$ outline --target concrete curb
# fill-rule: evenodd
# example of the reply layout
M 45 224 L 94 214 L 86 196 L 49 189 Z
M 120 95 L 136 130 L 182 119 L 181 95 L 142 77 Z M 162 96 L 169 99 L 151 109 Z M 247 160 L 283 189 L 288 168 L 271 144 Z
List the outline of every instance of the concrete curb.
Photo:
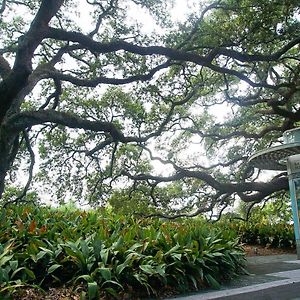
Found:
M 255 300 L 285 300 L 292 299 L 300 296 L 300 281 L 295 281 L 288 279 L 274 282 L 259 284 L 251 286 L 229 290 L 220 291 L 216 292 L 211 292 L 203 294 L 194 295 L 178 298 L 174 298 L 174 300 L 222 300 L 253 300 L 255 297 Z

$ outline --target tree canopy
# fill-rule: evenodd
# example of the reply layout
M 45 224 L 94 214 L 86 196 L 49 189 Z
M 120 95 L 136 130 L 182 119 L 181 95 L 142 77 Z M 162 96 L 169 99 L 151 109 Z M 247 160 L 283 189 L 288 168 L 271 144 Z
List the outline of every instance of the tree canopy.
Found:
M 171 0 L 26 0 L 22 1 L 2 0 L 0 11 L 0 79 L 0 198 L 7 199 L 7 193 L 14 191 L 16 197 L 9 200 L 15 202 L 24 199 L 27 192 L 38 191 L 52 196 L 53 201 L 64 201 L 67 197 L 94 205 L 109 203 L 116 207 L 134 203 L 134 209 L 144 212 L 183 212 L 195 214 L 214 210 L 220 212 L 237 199 L 253 203 L 283 194 L 288 188 L 286 172 L 271 174 L 265 182 L 258 171 L 249 165 L 248 158 L 256 151 L 281 142 L 282 133 L 299 125 L 300 118 L 299 93 L 300 85 L 299 72 L 300 22 L 298 0 L 240 0 L 196 1 L 187 12 L 185 20 L 175 18 Z

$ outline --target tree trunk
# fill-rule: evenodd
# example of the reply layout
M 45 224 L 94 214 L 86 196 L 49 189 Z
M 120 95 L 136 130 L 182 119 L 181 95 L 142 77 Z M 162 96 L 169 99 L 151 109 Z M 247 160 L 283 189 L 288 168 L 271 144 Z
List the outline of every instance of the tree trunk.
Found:
M 18 147 L 19 147 L 19 138 L 18 134 L 14 133 L 14 134 L 11 133 L 2 126 L 1 128 L 0 126 L 0 198 L 1 200 L 5 187 L 5 179 L 11 165 L 16 155 Z

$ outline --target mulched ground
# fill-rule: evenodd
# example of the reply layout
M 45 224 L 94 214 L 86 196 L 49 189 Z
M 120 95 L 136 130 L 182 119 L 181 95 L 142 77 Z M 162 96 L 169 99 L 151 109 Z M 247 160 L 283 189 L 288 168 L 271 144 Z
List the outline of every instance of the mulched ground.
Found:
M 46 294 L 38 290 L 32 288 L 28 288 L 20 289 L 18 295 L 15 295 L 13 299 L 16 300 L 80 300 L 80 291 L 74 292 L 73 288 L 63 287 L 58 288 L 50 288 Z M 244 245 L 243 247 L 246 253 L 246 256 L 265 256 L 269 255 L 292 254 L 296 254 L 296 249 L 281 249 L 265 247 L 257 245 Z M 133 298 L 129 295 L 125 293 L 122 297 L 123 300 L 128 300 L 133 299 L 138 300 L 137 296 Z M 165 291 L 163 297 L 172 296 L 172 291 Z M 100 296 L 99 300 L 108 300 L 108 298 L 104 296 Z
M 258 245 L 243 245 L 243 247 L 246 253 L 246 256 L 265 256 L 272 255 L 291 254 L 296 254 L 296 249 L 283 249 L 266 247 Z
M 24 289 L 20 289 L 17 294 L 15 294 L 13 299 L 16 300 L 80 300 L 80 292 L 75 292 L 74 293 L 73 288 L 64 287 L 56 288 L 51 288 L 45 293 L 36 289 L 28 287 L 29 288 Z M 101 298 L 104 299 L 106 298 Z

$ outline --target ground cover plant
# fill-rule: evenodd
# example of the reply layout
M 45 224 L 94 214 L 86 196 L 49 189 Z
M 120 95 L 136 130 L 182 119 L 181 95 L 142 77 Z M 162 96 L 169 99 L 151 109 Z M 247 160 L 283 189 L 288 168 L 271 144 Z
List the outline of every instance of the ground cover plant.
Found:
M 280 198 L 275 201 L 271 201 L 267 202 L 263 205 L 256 206 L 249 210 L 245 207 L 240 208 L 238 212 L 225 214 L 218 223 L 218 226 L 225 228 L 234 232 L 238 235 L 241 243 L 252 245 L 258 245 L 271 248 L 278 248 L 287 250 L 296 248 L 293 224 L 292 221 L 292 213 L 289 199 L 287 197 L 283 198 Z
M 218 288 L 221 283 L 230 279 L 243 272 L 245 263 L 244 253 L 235 235 L 207 224 L 202 219 L 169 221 L 156 219 L 140 219 L 118 215 L 99 209 L 94 211 L 64 210 L 45 207 L 27 206 L 9 207 L 1 211 L 0 234 L 0 291 L 1 299 L 15 296 L 21 291 L 28 287 L 46 290 L 50 287 L 68 285 L 77 290 L 83 299 L 97 299 L 100 294 L 116 298 L 139 291 L 134 297 L 159 297 L 159 291 L 171 289 L 173 293 L 200 289 L 208 287 Z
M 278 248 L 287 249 L 294 249 L 295 247 L 294 229 L 292 224 L 288 224 L 281 222 L 273 224 L 264 220 L 258 222 L 250 221 L 246 222 L 242 220 L 228 221 L 222 221 L 218 226 L 223 226 L 229 230 L 233 230 L 239 237 L 240 242 L 245 244 L 252 245 L 260 245 L 266 247 Z

